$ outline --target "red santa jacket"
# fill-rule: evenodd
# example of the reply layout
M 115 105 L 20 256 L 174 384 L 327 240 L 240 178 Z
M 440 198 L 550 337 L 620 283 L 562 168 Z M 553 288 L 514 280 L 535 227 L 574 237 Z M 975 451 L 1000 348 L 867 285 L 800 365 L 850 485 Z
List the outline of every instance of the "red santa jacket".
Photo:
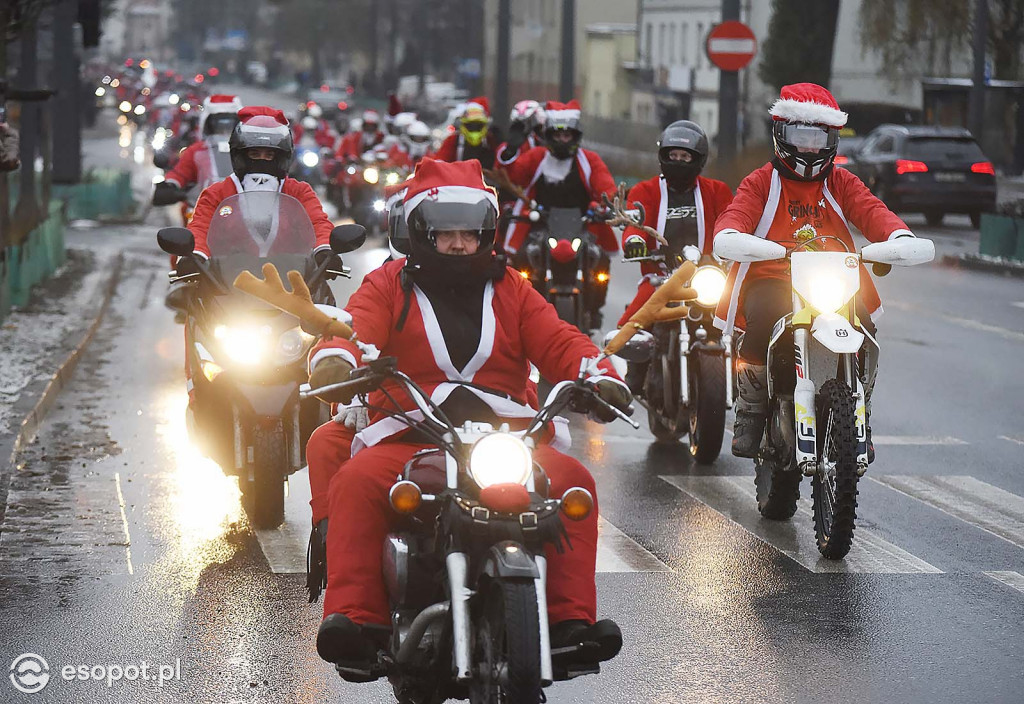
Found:
M 398 368 L 407 374 L 439 405 L 462 383 L 469 382 L 497 393 L 470 387 L 498 416 L 519 423 L 536 415 L 529 383 L 531 360 L 550 382 L 576 378 L 582 358 L 595 358 L 599 352 L 588 337 L 558 318 L 556 310 L 511 268 L 505 277 L 485 285 L 481 335 L 476 353 L 461 372 L 452 365 L 437 317 L 427 296 L 417 286 L 412 288 L 409 312 L 401 330 L 396 330 L 406 297 L 399 278 L 405 259 L 387 263 L 366 275 L 346 306 L 361 345 L 374 345 L 382 355 L 396 357 Z M 368 427 L 356 435 L 352 454 L 405 430 L 405 424 L 372 411 Z M 321 340 L 310 353 L 310 369 L 327 356 L 340 356 L 356 367 L 361 363 L 363 351 L 355 344 L 337 337 Z M 562 422 L 556 424 L 553 447 L 568 447 L 567 426 Z M 388 403 L 380 391 L 369 394 L 370 406 L 384 407 Z M 404 394 L 390 387 L 388 391 L 410 410 L 416 408 Z M 598 365 L 603 374 L 619 379 L 608 359 Z
M 783 178 L 769 162 L 750 174 L 742 181 L 732 202 L 715 223 L 715 236 L 727 230 L 739 231 L 793 246 L 812 237 L 828 234 L 839 237 L 852 252 L 856 249 L 848 226 L 852 223 L 870 241 L 877 242 L 912 234 L 904 222 L 871 193 L 858 177 L 845 169 L 835 169 L 822 181 L 801 181 Z M 766 278 L 789 280 L 789 264 L 786 259 L 763 262 L 734 263 L 730 270 L 726 288 L 717 308 L 715 326 L 729 332 L 734 326 L 743 329 L 742 300 L 745 282 Z M 882 312 L 881 303 L 871 278 L 861 265 L 861 299 L 875 320 Z M 838 249 L 838 245 L 825 240 L 822 249 Z
M 465 160 L 464 151 L 466 147 L 464 135 L 457 131 L 446 137 L 433 156 L 435 159 L 448 162 L 460 161 Z M 495 157 L 495 165 L 498 161 L 499 145 L 491 132 L 489 130 L 482 145 L 494 153 Z M 484 168 L 490 168 L 488 164 L 484 164 Z
M 698 175 L 695 189 L 695 203 L 697 210 L 698 247 L 702 253 L 711 253 L 715 221 L 733 200 L 732 190 L 723 182 Z M 645 219 L 643 224 L 654 229 L 663 234 L 667 217 L 668 191 L 665 179 L 660 175 L 638 183 L 631 188 L 627 196 L 628 208 L 634 208 L 633 203 L 638 201 L 643 205 L 645 212 Z M 660 245 L 655 239 L 639 228 L 628 227 L 623 230 L 622 238 L 623 244 L 629 236 L 640 236 L 645 240 L 648 250 L 653 251 Z M 653 262 L 641 262 L 641 270 L 645 277 L 662 273 L 659 265 Z
M 207 243 L 207 235 L 211 221 L 222 201 L 244 191 L 235 174 L 231 174 L 228 178 L 213 184 L 205 189 L 200 195 L 191 221 L 188 226 L 195 239 L 194 251 L 208 258 L 210 253 Z M 329 247 L 330 235 L 333 227 L 313 189 L 308 183 L 286 177 L 280 188 L 280 192 L 295 198 L 302 204 L 310 218 L 316 234 L 316 248 Z
M 374 136 L 372 143 L 367 146 L 363 142 L 363 134 L 361 131 L 348 133 L 342 138 L 335 156 L 338 159 L 343 161 L 352 160 L 358 161 L 364 152 L 372 149 L 383 141 L 385 133 L 378 131 Z
M 536 184 L 548 165 L 556 160 L 545 147 L 536 147 L 523 154 L 505 168 L 511 181 L 523 188 L 527 201 L 535 198 Z M 603 160 L 595 152 L 580 148 L 576 153 L 574 168 L 578 171 L 590 195 L 590 200 L 600 202 L 602 193 L 606 193 L 611 199 L 616 193 L 616 184 Z M 506 233 L 505 250 L 511 253 L 519 250 L 530 232 L 530 223 L 512 220 Z M 594 223 L 588 227 L 603 249 L 610 252 L 618 251 L 618 240 L 610 227 L 603 223 Z M 519 198 L 513 208 L 513 215 L 518 216 L 525 210 L 527 202 Z
M 224 178 L 227 174 L 219 173 L 217 161 L 211 152 L 210 143 L 206 140 L 200 140 L 193 143 L 183 150 L 173 169 L 165 175 L 164 180 L 182 189 L 187 189 L 194 185 L 204 188 Z

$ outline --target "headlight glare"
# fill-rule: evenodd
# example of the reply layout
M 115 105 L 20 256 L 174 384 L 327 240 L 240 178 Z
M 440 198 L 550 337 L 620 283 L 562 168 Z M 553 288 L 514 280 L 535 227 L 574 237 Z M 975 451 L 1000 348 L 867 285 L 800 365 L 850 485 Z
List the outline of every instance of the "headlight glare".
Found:
M 234 327 L 223 325 L 217 325 L 214 331 L 214 337 L 218 340 L 220 347 L 231 361 L 241 365 L 251 366 L 259 363 L 266 358 L 270 342 L 269 338 L 271 331 L 270 326 L 254 327 Z
M 379 172 L 376 168 L 372 167 L 367 167 L 363 172 L 363 177 L 366 182 L 372 184 L 377 184 L 379 180 Z
M 837 312 L 850 298 L 842 281 L 834 278 L 822 276 L 812 280 L 807 301 L 818 311 L 828 313 Z
M 307 352 L 315 337 L 297 327 L 289 330 L 283 333 L 278 340 L 276 360 L 277 364 L 285 364 L 290 363 L 300 358 Z
M 399 174 L 396 172 L 389 172 L 386 176 L 385 181 L 387 185 L 393 185 L 398 184 L 400 180 Z
M 493 485 L 509 483 L 526 485 L 532 471 L 532 457 L 529 448 L 519 439 L 506 433 L 491 433 L 477 441 L 470 452 L 469 470 L 470 474 L 479 487 L 483 489 Z
M 301 161 L 307 168 L 312 168 L 318 165 L 319 161 L 319 155 L 313 151 L 304 151 L 301 157 Z
M 719 267 L 709 265 L 698 268 L 689 285 L 697 291 L 697 303 L 704 306 L 711 306 L 717 304 L 724 290 L 726 282 L 726 275 Z

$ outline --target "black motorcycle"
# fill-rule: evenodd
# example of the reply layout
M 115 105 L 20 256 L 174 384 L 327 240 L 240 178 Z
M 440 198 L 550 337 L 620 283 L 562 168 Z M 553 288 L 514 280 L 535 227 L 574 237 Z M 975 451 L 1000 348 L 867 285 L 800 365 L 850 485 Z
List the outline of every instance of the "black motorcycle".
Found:
M 262 528 L 278 526 L 284 518 L 284 481 L 305 464 L 304 449 L 310 433 L 326 419 L 327 407 L 314 399 L 299 401 L 299 386 L 307 380 L 306 356 L 316 337 L 301 329 L 297 319 L 233 288 L 232 283 L 241 271 L 259 272 L 263 263 L 271 262 L 281 271 L 295 270 L 301 272 L 315 302 L 333 304 L 327 280 L 347 273 L 336 255 L 316 266 L 311 254 L 316 240 L 313 226 L 300 201 L 278 192 L 248 192 L 229 197 L 219 205 L 208 230 L 209 260 L 193 254 L 194 240 L 190 230 L 175 227 L 159 230 L 158 243 L 164 251 L 192 262 L 194 273 L 171 272 L 172 284 L 185 286 L 186 352 L 194 397 L 188 416 L 190 438 L 228 474 L 237 475 L 244 506 L 254 526 Z M 336 227 L 330 239 L 336 254 L 352 250 L 361 244 L 366 233 L 358 225 Z
M 516 216 L 518 220 L 531 223 L 531 231 L 528 239 L 514 260 L 521 276 L 529 281 L 555 308 L 560 318 L 587 334 L 601 326 L 600 310 L 606 298 L 609 279 L 610 261 L 587 228 L 587 224 L 605 220 L 601 216 L 589 211 L 582 215 L 578 208 L 546 208 L 538 205 L 525 215 Z
M 593 498 L 587 490 L 575 486 L 559 497 L 549 497 L 545 470 L 531 459 L 534 439 L 555 416 L 567 409 L 584 413 L 604 402 L 584 380 L 588 360 L 584 360 L 578 379 L 556 384 L 543 407 L 522 434 L 472 421 L 455 428 L 436 404 L 388 356 L 355 371 L 346 382 L 304 392 L 308 396 L 342 389 L 366 395 L 384 383 L 396 386 L 417 402 L 422 421 L 395 407 L 389 414 L 436 442 L 436 449 L 421 450 L 406 466 L 390 491 L 390 502 L 400 521 L 384 543 L 384 575 L 391 606 L 392 626 L 373 663 L 338 663 L 337 672 L 353 682 L 389 677 L 399 703 L 439 702 L 452 698 L 483 704 L 506 702 L 529 704 L 546 701 L 542 689 L 555 681 L 599 672 L 598 643 L 582 642 L 553 652 L 550 646 L 546 596 L 546 545 L 562 541 L 563 519 L 584 520 L 593 511 Z M 619 417 L 638 427 L 624 414 L 612 408 Z
M 631 364 L 646 366 L 646 373 L 637 397 L 648 411 L 649 428 L 659 442 L 674 442 L 687 435 L 690 453 L 699 464 L 710 464 L 718 457 L 722 444 L 727 410 L 732 404 L 733 389 L 731 337 L 722 335 L 713 325 L 714 313 L 726 281 L 726 274 L 721 264 L 711 256 L 702 257 L 696 247 L 688 246 L 681 254 L 657 252 L 646 256 L 624 259 L 629 262 L 657 262 L 663 273 L 650 279 L 658 287 L 686 260 L 698 265 L 687 285 L 697 291 L 697 299 L 687 302 L 688 316 L 682 320 L 655 323 L 652 330 L 637 332 L 619 354 Z M 606 344 L 617 332 L 608 333 Z

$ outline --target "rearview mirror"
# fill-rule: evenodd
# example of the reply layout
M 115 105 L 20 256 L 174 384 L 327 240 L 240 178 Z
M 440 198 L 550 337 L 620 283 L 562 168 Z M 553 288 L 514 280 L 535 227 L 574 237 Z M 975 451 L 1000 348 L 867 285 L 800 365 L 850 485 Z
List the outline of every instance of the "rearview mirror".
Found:
M 157 236 L 159 246 L 166 253 L 181 257 L 193 254 L 195 244 L 193 235 L 187 228 L 181 227 L 168 227 L 159 230 Z
M 646 330 L 638 330 L 615 354 L 630 363 L 641 363 L 648 362 L 653 358 L 656 345 L 654 336 Z M 606 335 L 602 347 L 606 347 L 617 334 L 619 330 L 611 330 Z
M 342 254 L 357 250 L 364 244 L 366 237 L 366 229 L 361 225 L 351 223 L 337 226 L 330 232 L 330 246 L 333 252 L 337 254 Z

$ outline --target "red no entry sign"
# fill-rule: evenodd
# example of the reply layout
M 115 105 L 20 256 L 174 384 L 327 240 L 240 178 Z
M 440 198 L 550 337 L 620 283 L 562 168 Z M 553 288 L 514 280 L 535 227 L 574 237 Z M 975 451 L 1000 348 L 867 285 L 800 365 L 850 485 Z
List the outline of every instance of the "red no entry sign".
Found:
M 731 20 L 716 25 L 709 34 L 706 41 L 706 52 L 712 63 L 725 71 L 737 71 L 747 66 L 756 53 L 757 43 L 754 33 L 748 26 L 739 21 Z

